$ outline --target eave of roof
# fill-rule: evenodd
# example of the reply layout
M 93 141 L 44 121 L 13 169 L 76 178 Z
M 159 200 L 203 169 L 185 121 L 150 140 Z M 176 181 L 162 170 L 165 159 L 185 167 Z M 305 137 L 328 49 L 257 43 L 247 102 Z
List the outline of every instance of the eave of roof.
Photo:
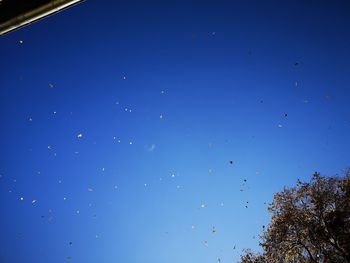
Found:
M 37 0 L 33 1 L 23 0 L 0 0 L 0 35 L 3 35 L 17 29 L 63 10 L 64 9 L 69 7 L 82 1 L 83 0 Z

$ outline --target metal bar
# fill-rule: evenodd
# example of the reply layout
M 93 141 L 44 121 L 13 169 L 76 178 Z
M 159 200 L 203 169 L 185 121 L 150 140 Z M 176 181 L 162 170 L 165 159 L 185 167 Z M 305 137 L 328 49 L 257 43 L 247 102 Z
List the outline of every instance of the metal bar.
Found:
M 80 2 L 84 0 L 53 0 L 53 1 L 26 12 L 11 19 L 1 24 L 0 25 L 0 36 L 10 32 L 18 29 L 29 24 L 53 14 Z

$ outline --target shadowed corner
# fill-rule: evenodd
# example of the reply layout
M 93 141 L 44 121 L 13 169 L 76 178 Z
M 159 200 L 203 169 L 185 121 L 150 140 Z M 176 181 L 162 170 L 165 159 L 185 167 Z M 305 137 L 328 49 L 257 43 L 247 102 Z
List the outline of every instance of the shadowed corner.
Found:
M 35 0 L 31 1 L 25 0 L 0 0 L 0 35 L 4 35 L 11 32 L 54 14 L 81 2 L 85 0 Z

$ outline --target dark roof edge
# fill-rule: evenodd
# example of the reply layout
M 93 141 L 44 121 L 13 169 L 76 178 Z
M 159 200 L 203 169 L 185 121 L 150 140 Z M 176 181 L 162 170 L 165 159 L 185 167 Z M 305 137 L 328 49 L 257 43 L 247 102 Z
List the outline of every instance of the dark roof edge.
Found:
M 0 24 L 0 35 L 3 35 L 12 31 L 16 30 L 29 24 L 51 15 L 78 3 L 84 0 L 54 0 L 50 2 L 28 11 L 11 19 Z

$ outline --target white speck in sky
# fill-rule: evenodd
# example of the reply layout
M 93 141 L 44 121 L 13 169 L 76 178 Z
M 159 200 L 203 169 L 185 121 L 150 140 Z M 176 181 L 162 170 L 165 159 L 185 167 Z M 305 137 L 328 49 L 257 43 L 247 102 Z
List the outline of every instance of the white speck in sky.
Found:
M 200 206 L 201 208 L 205 208 L 206 206 L 203 202 Z
M 175 176 L 174 172 L 171 176 L 173 179 Z
M 282 128 L 284 126 L 282 124 L 278 124 L 278 128 Z
M 78 133 L 80 134 L 77 134 L 77 138 L 82 138 L 83 137 L 82 133 Z
M 151 144 L 153 145 L 149 146 L 147 150 L 150 152 L 153 152 L 155 150 L 156 146 L 155 144 Z
M 19 40 L 19 43 L 22 44 L 25 42 L 23 40 Z
M 63 197 L 63 200 L 66 201 L 68 199 L 65 197 Z
M 90 187 L 86 190 L 88 190 L 88 192 L 93 192 L 93 188 Z
M 160 114 L 159 118 L 162 119 L 164 118 L 163 114 Z
M 125 79 L 128 77 L 124 76 L 122 78 L 123 80 L 127 80 Z
M 51 147 L 53 146 L 49 145 L 47 146 L 48 150 L 51 150 L 53 148 Z
M 49 87 L 52 88 L 54 88 L 54 85 L 51 83 L 49 83 Z
M 21 199 L 19 200 L 24 201 L 24 198 L 22 197 L 19 198 Z
M 75 212 L 78 214 L 80 214 L 80 211 L 78 210 Z
M 33 120 L 30 116 L 28 120 L 30 122 L 32 122 Z
M 128 143 L 131 145 L 134 143 L 131 141 Z
M 105 170 L 104 166 L 102 169 L 103 173 Z
M 35 199 L 34 199 L 32 200 L 32 204 L 34 204 L 38 201 Z

